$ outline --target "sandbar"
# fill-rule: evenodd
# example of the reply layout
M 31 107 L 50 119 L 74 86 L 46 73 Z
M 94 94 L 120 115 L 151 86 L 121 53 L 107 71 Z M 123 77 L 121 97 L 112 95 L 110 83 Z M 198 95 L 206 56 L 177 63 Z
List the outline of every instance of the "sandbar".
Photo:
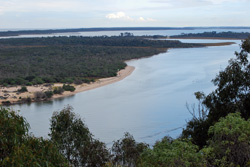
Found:
M 117 72 L 117 76 L 114 77 L 104 78 L 99 79 L 89 84 L 84 83 L 84 84 L 79 85 L 71 84 L 72 85 L 76 88 L 75 91 L 71 92 L 69 91 L 65 91 L 61 94 L 56 94 L 51 98 L 48 100 L 54 100 L 52 99 L 60 98 L 73 95 L 80 92 L 87 91 L 104 86 L 110 84 L 117 82 L 122 80 L 128 76 L 134 71 L 135 67 L 131 66 L 127 66 L 123 69 Z M 45 86 L 44 84 L 42 85 L 26 86 L 29 92 L 19 93 L 16 91 L 21 88 L 21 86 L 9 87 L 0 87 L 0 97 L 5 99 L 0 99 L 0 104 L 4 104 L 1 102 L 5 102 L 8 101 L 8 104 L 10 104 L 25 103 L 20 100 L 22 99 L 29 98 L 33 99 L 34 97 L 34 93 L 37 92 L 44 92 L 52 89 L 52 87 L 50 86 Z M 54 86 L 63 86 L 63 83 L 56 83 L 52 85 Z

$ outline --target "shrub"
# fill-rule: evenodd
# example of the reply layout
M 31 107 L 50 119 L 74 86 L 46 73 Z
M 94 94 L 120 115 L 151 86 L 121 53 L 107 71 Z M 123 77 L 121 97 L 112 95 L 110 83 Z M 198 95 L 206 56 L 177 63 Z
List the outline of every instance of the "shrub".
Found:
M 65 91 L 70 91 L 72 92 L 75 91 L 75 87 L 67 84 L 66 86 L 64 83 L 63 88 Z
M 62 94 L 64 91 L 65 90 L 61 87 L 54 87 L 53 89 L 53 93 L 56 94 Z
M 26 86 L 22 86 L 21 89 L 18 89 L 18 92 L 23 93 L 23 92 L 27 92 L 28 91 Z
M 221 118 L 214 126 L 209 127 L 209 132 L 212 136 L 212 139 L 207 143 L 209 143 L 208 147 L 202 150 L 207 157 L 208 161 L 211 166 L 240 166 L 244 167 L 245 166 L 249 166 L 250 162 L 250 119 L 247 121 L 242 118 L 239 113 L 232 113 L 225 117 L 226 118 Z
M 51 98 L 53 95 L 54 94 L 53 91 L 46 91 L 44 92 L 47 98 Z
M 34 99 L 36 100 L 40 100 L 48 98 L 47 97 L 45 93 L 41 91 L 36 92 L 34 94 Z
M 160 167 L 164 166 L 177 167 L 185 167 L 204 166 L 206 165 L 206 161 L 202 153 L 198 152 L 198 147 L 187 140 L 182 140 L 178 139 L 174 140 L 167 138 L 163 138 L 162 141 L 158 142 L 154 145 L 153 149 L 148 149 L 141 154 L 140 160 L 138 164 L 139 167 Z
M 43 84 L 44 82 L 42 78 L 37 77 L 32 80 L 33 85 L 39 84 Z
M 27 86 L 32 86 L 32 83 L 31 82 L 27 82 L 26 85 Z

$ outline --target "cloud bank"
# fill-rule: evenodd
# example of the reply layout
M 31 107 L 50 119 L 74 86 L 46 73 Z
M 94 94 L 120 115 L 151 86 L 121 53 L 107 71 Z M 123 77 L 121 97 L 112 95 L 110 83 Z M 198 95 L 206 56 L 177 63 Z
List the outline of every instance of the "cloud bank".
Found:
M 139 22 L 155 22 L 156 20 L 151 18 L 147 18 L 141 17 L 137 18 L 133 18 L 127 15 L 123 12 L 117 12 L 115 13 L 111 13 L 106 15 L 106 18 L 109 19 L 114 19 L 126 21 Z

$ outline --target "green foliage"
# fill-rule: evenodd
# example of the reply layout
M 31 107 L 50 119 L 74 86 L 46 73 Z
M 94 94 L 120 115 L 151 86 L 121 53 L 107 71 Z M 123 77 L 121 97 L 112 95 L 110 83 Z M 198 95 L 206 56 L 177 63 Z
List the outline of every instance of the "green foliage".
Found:
M 79 148 L 80 152 L 81 160 L 81 164 L 84 164 L 85 166 L 96 167 L 100 167 L 105 165 L 110 159 L 110 154 L 105 144 L 105 143 L 99 141 L 92 138 L 91 141 L 87 147 L 83 148 Z
M 51 98 L 53 95 L 54 94 L 53 91 L 46 91 L 44 92 L 47 98 Z
M 31 82 L 27 82 L 26 85 L 27 86 L 32 86 L 32 83 Z
M 54 112 L 51 121 L 50 136 L 52 141 L 55 143 L 60 151 L 73 166 L 103 166 L 109 158 L 109 155 L 105 145 L 103 143 L 93 139 L 91 134 L 88 129 L 79 117 L 75 115 L 72 111 L 72 107 L 68 106 L 59 112 Z
M 237 59 L 231 59 L 228 65 L 225 70 L 220 72 L 213 81 L 214 85 L 217 86 L 217 89 L 208 95 L 204 101 L 204 103 L 210 111 L 208 116 L 211 121 L 218 121 L 220 117 L 224 117 L 230 113 L 237 111 L 239 111 L 245 119 L 250 118 L 250 107 L 249 103 L 250 97 L 250 82 L 249 78 L 250 74 L 250 65 L 248 60 L 248 56 L 250 52 L 249 47 L 250 49 L 250 37 L 249 39 L 244 40 L 241 46 L 241 51 L 235 53 Z
M 32 101 L 31 97 L 28 97 L 25 99 L 27 103 L 30 103 Z
M 226 118 L 221 118 L 214 126 L 209 127 L 209 133 L 213 136 L 209 141 L 208 147 L 202 150 L 207 157 L 208 161 L 211 165 L 220 166 L 240 166 L 244 167 L 250 165 L 250 119 L 247 121 L 242 118 L 239 113 L 232 113 L 225 117 Z
M 133 136 L 128 133 L 125 133 L 123 138 L 114 142 L 111 151 L 112 149 L 113 157 L 113 164 L 117 165 L 126 166 L 135 166 L 136 163 L 140 155 L 144 150 L 148 148 L 148 145 L 144 143 L 137 143 L 133 137 Z
M 205 120 L 199 119 L 190 119 L 187 124 L 185 129 L 183 129 L 182 133 L 181 138 L 187 139 L 191 139 L 189 140 L 193 142 L 192 143 L 198 146 L 199 146 L 200 149 L 204 147 L 207 143 L 207 140 L 209 137 L 208 133 L 207 133 L 210 126 L 210 124 L 206 118 Z
M 28 91 L 26 86 L 22 86 L 21 89 L 18 89 L 18 92 L 23 93 L 23 92 L 27 92 Z
M 44 83 L 43 79 L 38 77 L 35 77 L 32 81 L 32 83 L 33 85 L 42 84 Z
M 60 154 L 58 150 L 50 141 L 39 138 L 30 137 L 28 134 L 29 125 L 23 117 L 18 115 L 15 111 L 1 107 L 0 110 L 0 166 L 4 167 L 17 166 L 37 167 L 44 166 L 69 166 L 66 161 L 64 157 Z
M 206 162 L 203 156 L 199 151 L 198 153 L 198 147 L 187 140 L 173 140 L 170 138 L 166 137 L 161 140 L 163 141 L 158 142 L 154 145 L 153 149 L 148 149 L 141 154 L 139 163 L 138 164 L 139 167 L 159 167 L 163 166 L 174 167 L 181 167 L 179 166 L 187 167 L 191 167 L 195 166 L 199 167 L 201 166 L 205 166 Z
M 188 139 L 194 144 L 199 146 L 200 150 L 205 144 L 206 146 L 206 141 L 209 136 L 207 132 L 210 125 L 209 121 L 207 119 L 207 112 L 208 112 L 206 108 L 202 102 L 206 96 L 205 95 L 203 92 L 195 92 L 194 94 L 198 102 L 197 109 L 194 103 L 191 107 L 187 104 L 187 108 L 191 115 L 192 115 L 192 119 L 188 121 L 185 129 L 183 129 L 182 133 L 181 138 Z
M 65 84 L 64 83 L 62 88 L 66 91 L 71 91 L 71 92 L 75 91 L 75 87 L 67 84 L 68 85 Z
M 191 139 L 194 144 L 198 144 L 201 149 L 205 144 L 206 146 L 206 141 L 212 136 L 208 135 L 208 128 L 213 125 L 220 120 L 219 119 L 228 115 L 229 113 L 240 112 L 242 117 L 246 120 L 250 118 L 250 81 L 249 77 L 250 75 L 250 66 L 248 58 L 250 51 L 250 37 L 242 42 L 241 51 L 235 53 L 236 58 L 229 61 L 229 65 L 222 71 L 217 75 L 213 81 L 214 85 L 217 87 L 215 91 L 212 92 L 206 96 L 200 96 L 202 97 L 199 101 L 203 105 L 205 110 L 209 111 L 207 115 L 205 114 L 204 119 L 196 119 L 195 117 L 188 122 L 187 127 L 183 132 L 183 136 Z
M 68 167 L 69 165 L 65 158 L 60 154 L 58 150 L 52 142 L 48 140 L 44 140 L 43 138 L 39 138 L 29 137 L 19 146 L 15 146 L 14 150 L 13 151 L 8 158 L 5 158 L 2 162 L 1 166 L 5 167 L 14 166 L 36 167 L 44 166 L 57 167 Z
M 53 93 L 56 94 L 62 94 L 64 91 L 65 90 L 61 87 L 54 87 L 53 89 Z
M 13 151 L 15 146 L 21 145 L 21 143 L 23 143 L 28 132 L 29 126 L 29 125 L 23 117 L 18 115 L 15 111 L 8 109 L 4 108 L 0 106 L 0 160 L 2 160 L 10 155 Z
M 178 41 L 152 40 L 147 40 L 141 37 L 52 37 L 50 38 L 35 38 L 13 39 L 1 39 L 0 42 L 1 47 L 0 50 L 0 84 L 18 85 L 20 84 L 24 85 L 37 84 L 57 82 L 68 83 L 73 83 L 75 79 L 78 79 L 88 83 L 90 79 L 116 76 L 118 69 L 124 69 L 126 66 L 125 60 L 152 56 L 166 51 L 167 48 L 192 47 L 201 46 L 196 44 L 185 44 Z
M 57 145 L 60 151 L 68 160 L 71 164 L 75 166 L 79 166 L 81 163 L 80 153 L 79 148 L 81 148 L 89 144 L 90 142 L 91 135 L 88 129 L 81 120 L 80 118 L 76 117 L 76 115 L 70 111 L 73 109 L 69 106 L 60 111 L 61 112 L 54 112 L 50 122 L 51 122 L 50 134 L 49 135 L 54 143 L 57 143 Z
M 69 83 L 70 84 L 74 82 L 72 78 L 66 78 L 60 81 L 63 83 Z

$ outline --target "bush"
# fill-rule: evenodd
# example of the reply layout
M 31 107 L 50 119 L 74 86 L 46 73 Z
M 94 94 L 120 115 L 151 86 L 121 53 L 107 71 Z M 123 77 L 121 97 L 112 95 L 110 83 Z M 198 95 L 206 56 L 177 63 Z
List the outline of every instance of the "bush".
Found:
M 6 87 L 9 85 L 7 83 L 3 83 L 3 86 Z
M 42 78 L 37 77 L 32 80 L 33 85 L 39 84 L 43 84 L 44 82 Z
M 11 103 L 9 100 L 7 101 L 2 101 L 2 104 L 5 105 L 10 105 Z
M 212 139 L 207 143 L 209 143 L 208 147 L 202 150 L 207 157 L 208 161 L 211 166 L 243 166 L 241 167 L 249 166 L 250 162 L 250 119 L 247 121 L 242 118 L 239 113 L 232 113 L 225 117 L 226 118 L 221 118 L 214 126 L 209 127 L 209 132 L 212 136 Z
M 44 92 L 47 98 L 51 98 L 53 95 L 54 94 L 53 91 L 46 91 Z
M 64 91 L 65 90 L 61 87 L 54 87 L 53 89 L 53 93 L 56 94 L 62 94 Z
M 40 91 L 36 92 L 34 94 L 34 99 L 37 100 L 42 100 L 47 98 L 46 94 L 44 92 Z
M 27 82 L 26 85 L 27 86 L 32 86 L 32 83 L 31 82 Z
M 66 86 L 64 83 L 63 88 L 65 91 L 70 91 L 72 92 L 75 91 L 75 87 L 67 84 Z
M 18 92 L 23 93 L 23 92 L 27 92 L 28 91 L 26 86 L 22 86 L 21 89 L 18 89 Z
M 32 100 L 31 97 L 28 97 L 25 99 L 27 103 L 31 103 Z
M 202 154 L 203 153 L 198 152 L 198 147 L 187 140 L 182 140 L 178 139 L 174 140 L 167 138 L 163 138 L 162 141 L 158 142 L 154 145 L 153 149 L 148 149 L 141 154 L 140 160 L 138 164 L 139 167 L 160 167 L 164 166 L 177 167 L 194 167 L 205 166 L 206 162 Z

